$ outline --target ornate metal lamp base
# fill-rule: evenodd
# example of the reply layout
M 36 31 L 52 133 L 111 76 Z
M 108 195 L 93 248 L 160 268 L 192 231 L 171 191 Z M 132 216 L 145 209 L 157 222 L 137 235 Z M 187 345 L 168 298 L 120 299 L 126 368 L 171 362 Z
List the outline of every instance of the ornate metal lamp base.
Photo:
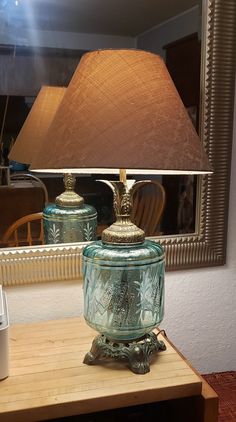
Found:
M 134 373 L 139 374 L 144 374 L 150 371 L 149 363 L 151 355 L 155 352 L 166 349 L 164 342 L 157 339 L 157 335 L 152 332 L 144 336 L 142 339 L 129 342 L 119 342 L 109 339 L 103 335 L 97 336 L 93 341 L 92 346 L 90 351 L 86 354 L 83 362 L 89 365 L 96 364 L 100 358 L 114 358 L 118 360 L 127 360 L 129 367 Z

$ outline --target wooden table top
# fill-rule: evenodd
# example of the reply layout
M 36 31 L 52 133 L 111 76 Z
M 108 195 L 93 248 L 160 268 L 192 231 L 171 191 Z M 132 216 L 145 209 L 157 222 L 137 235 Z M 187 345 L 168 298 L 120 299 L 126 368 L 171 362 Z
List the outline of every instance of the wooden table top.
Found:
M 10 376 L 0 382 L 0 421 L 34 421 L 93 412 L 109 409 L 197 395 L 201 393 L 201 381 L 188 364 L 174 349 L 167 340 L 163 339 L 167 347 L 165 351 L 159 352 L 152 360 L 150 373 L 143 375 L 134 374 L 122 363 L 114 362 L 101 365 L 88 366 L 82 363 L 84 356 L 90 349 L 93 338 L 97 333 L 88 327 L 82 318 L 69 318 L 67 319 L 29 324 L 18 324 L 10 327 Z

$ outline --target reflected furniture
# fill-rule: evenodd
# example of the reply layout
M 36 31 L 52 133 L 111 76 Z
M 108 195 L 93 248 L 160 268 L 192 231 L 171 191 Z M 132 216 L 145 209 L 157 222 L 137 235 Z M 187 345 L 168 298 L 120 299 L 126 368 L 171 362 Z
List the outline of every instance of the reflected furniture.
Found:
M 183 102 L 192 119 L 194 126 L 198 132 L 199 126 L 199 114 L 200 76 L 201 54 L 201 42 L 197 33 L 192 34 L 168 44 L 163 47 L 166 53 L 166 65 L 174 83 Z M 166 194 L 172 201 L 167 201 L 163 218 L 163 232 L 168 235 L 183 233 L 183 234 L 196 232 L 197 226 L 197 222 L 195 216 L 197 184 L 196 177 L 194 183 L 194 193 L 193 195 L 194 201 L 192 209 L 192 225 L 179 227 L 179 207 L 181 207 L 181 203 L 180 199 L 181 191 L 184 187 L 181 178 L 175 176 L 169 177 L 164 175 L 162 181 Z
M 23 181 L 21 182 L 28 181 L 34 181 L 42 187 L 44 194 L 44 202 L 45 206 L 47 204 L 49 199 L 48 197 L 48 193 L 47 188 L 43 181 L 39 178 L 37 176 L 33 175 L 30 173 L 24 173 L 18 172 L 20 173 L 13 173 L 10 177 L 10 182 L 14 184 L 15 181 Z
M 3 236 L 2 240 L 2 244 L 6 247 L 31 246 L 35 245 L 44 244 L 44 240 L 43 227 L 42 217 L 43 213 L 39 212 L 40 213 L 35 213 L 24 216 L 15 221 L 6 231 Z
M 1 166 L 0 164 L 0 186 L 9 186 L 10 184 L 10 170 L 9 166 Z
M 47 200 L 46 194 L 44 189 L 39 181 L 33 179 L 29 180 L 24 179 L 22 180 L 16 180 L 11 178 L 11 186 L 4 186 L 0 187 L 0 202 L 2 205 L 0 209 L 0 236 L 1 238 L 10 225 L 20 218 L 26 215 L 38 212 L 42 212 L 44 207 Z
M 122 417 L 126 420 L 141 420 L 138 415 L 142 414 L 151 421 L 156 420 L 190 422 L 217 422 L 218 402 L 216 394 L 175 348 L 167 338 L 163 338 L 167 349 L 154 359 L 151 373 L 137 378 L 126 368 L 118 362 L 107 363 L 103 368 L 96 366 L 87 366 L 82 363 L 84 353 L 88 348 L 94 335 L 94 331 L 86 325 L 82 318 L 68 318 L 63 320 L 58 320 L 28 324 L 19 324 L 11 326 L 10 337 L 10 376 L 0 383 L 0 419 L 7 422 L 48 420 L 78 415 L 76 420 L 82 421 L 118 421 Z
M 197 109 L 199 104 L 199 96 L 201 56 L 201 42 L 197 33 L 192 33 L 192 34 L 176 40 L 162 47 L 164 48 L 166 55 L 166 65 L 184 104 L 187 108 L 195 106 Z M 197 110 L 197 115 L 199 114 L 199 110 Z
M 132 211 L 131 219 L 136 225 L 145 231 L 146 236 L 155 236 L 160 235 L 160 224 L 163 213 L 165 206 L 166 197 L 164 188 L 160 182 L 153 180 L 152 179 L 149 183 L 139 187 L 136 191 L 134 195 Z
M 166 198 L 165 190 L 161 183 L 155 180 L 150 180 L 149 183 L 138 187 L 133 197 L 133 202 L 131 218 L 132 222 L 145 231 L 146 236 L 156 236 L 161 234 L 161 221 L 163 213 L 165 208 Z M 103 230 L 108 227 L 108 224 L 98 224 L 98 236 L 100 237 Z M 114 215 L 113 218 L 114 221 Z

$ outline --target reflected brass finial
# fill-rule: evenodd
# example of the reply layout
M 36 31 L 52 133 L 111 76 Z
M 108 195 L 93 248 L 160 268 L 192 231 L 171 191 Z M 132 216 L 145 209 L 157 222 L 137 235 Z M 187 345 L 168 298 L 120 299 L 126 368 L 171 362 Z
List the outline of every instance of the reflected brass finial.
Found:
M 55 201 L 56 205 L 63 207 L 81 207 L 84 203 L 84 199 L 80 196 L 74 191 L 76 181 L 75 176 L 70 173 L 66 173 L 63 179 L 66 191 L 64 192 L 58 196 L 57 196 Z
M 135 182 L 134 180 L 128 180 L 124 182 L 120 181 L 112 181 L 100 180 L 106 184 L 112 189 L 114 196 L 113 205 L 117 220 L 109 227 L 103 231 L 102 236 L 102 241 L 105 243 L 120 244 L 135 244 L 142 243 L 145 239 L 145 235 L 144 231 L 136 226 L 131 220 L 132 203 L 133 199 L 133 195 L 137 188 L 138 187 L 146 183 L 146 181 Z

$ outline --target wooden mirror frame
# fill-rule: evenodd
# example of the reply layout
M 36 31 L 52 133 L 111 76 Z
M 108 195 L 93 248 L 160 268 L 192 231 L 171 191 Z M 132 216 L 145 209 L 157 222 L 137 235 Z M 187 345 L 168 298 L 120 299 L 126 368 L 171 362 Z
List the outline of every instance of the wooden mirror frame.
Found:
M 196 230 L 195 234 L 185 235 L 165 236 L 153 239 L 164 245 L 166 256 L 166 269 L 171 270 L 221 265 L 225 264 L 226 256 L 227 226 L 230 178 L 230 169 L 233 127 L 233 120 L 235 81 L 235 45 L 236 23 L 236 0 L 203 0 L 202 41 L 202 55 L 200 117 L 201 124 L 200 133 L 213 167 L 214 173 L 210 176 L 199 177 L 198 181 Z M 0 270 L 1 284 L 9 286 L 47 281 L 71 280 L 81 278 L 81 252 L 84 244 L 66 244 L 59 246 L 45 246 L 5 249 L 0 252 Z

